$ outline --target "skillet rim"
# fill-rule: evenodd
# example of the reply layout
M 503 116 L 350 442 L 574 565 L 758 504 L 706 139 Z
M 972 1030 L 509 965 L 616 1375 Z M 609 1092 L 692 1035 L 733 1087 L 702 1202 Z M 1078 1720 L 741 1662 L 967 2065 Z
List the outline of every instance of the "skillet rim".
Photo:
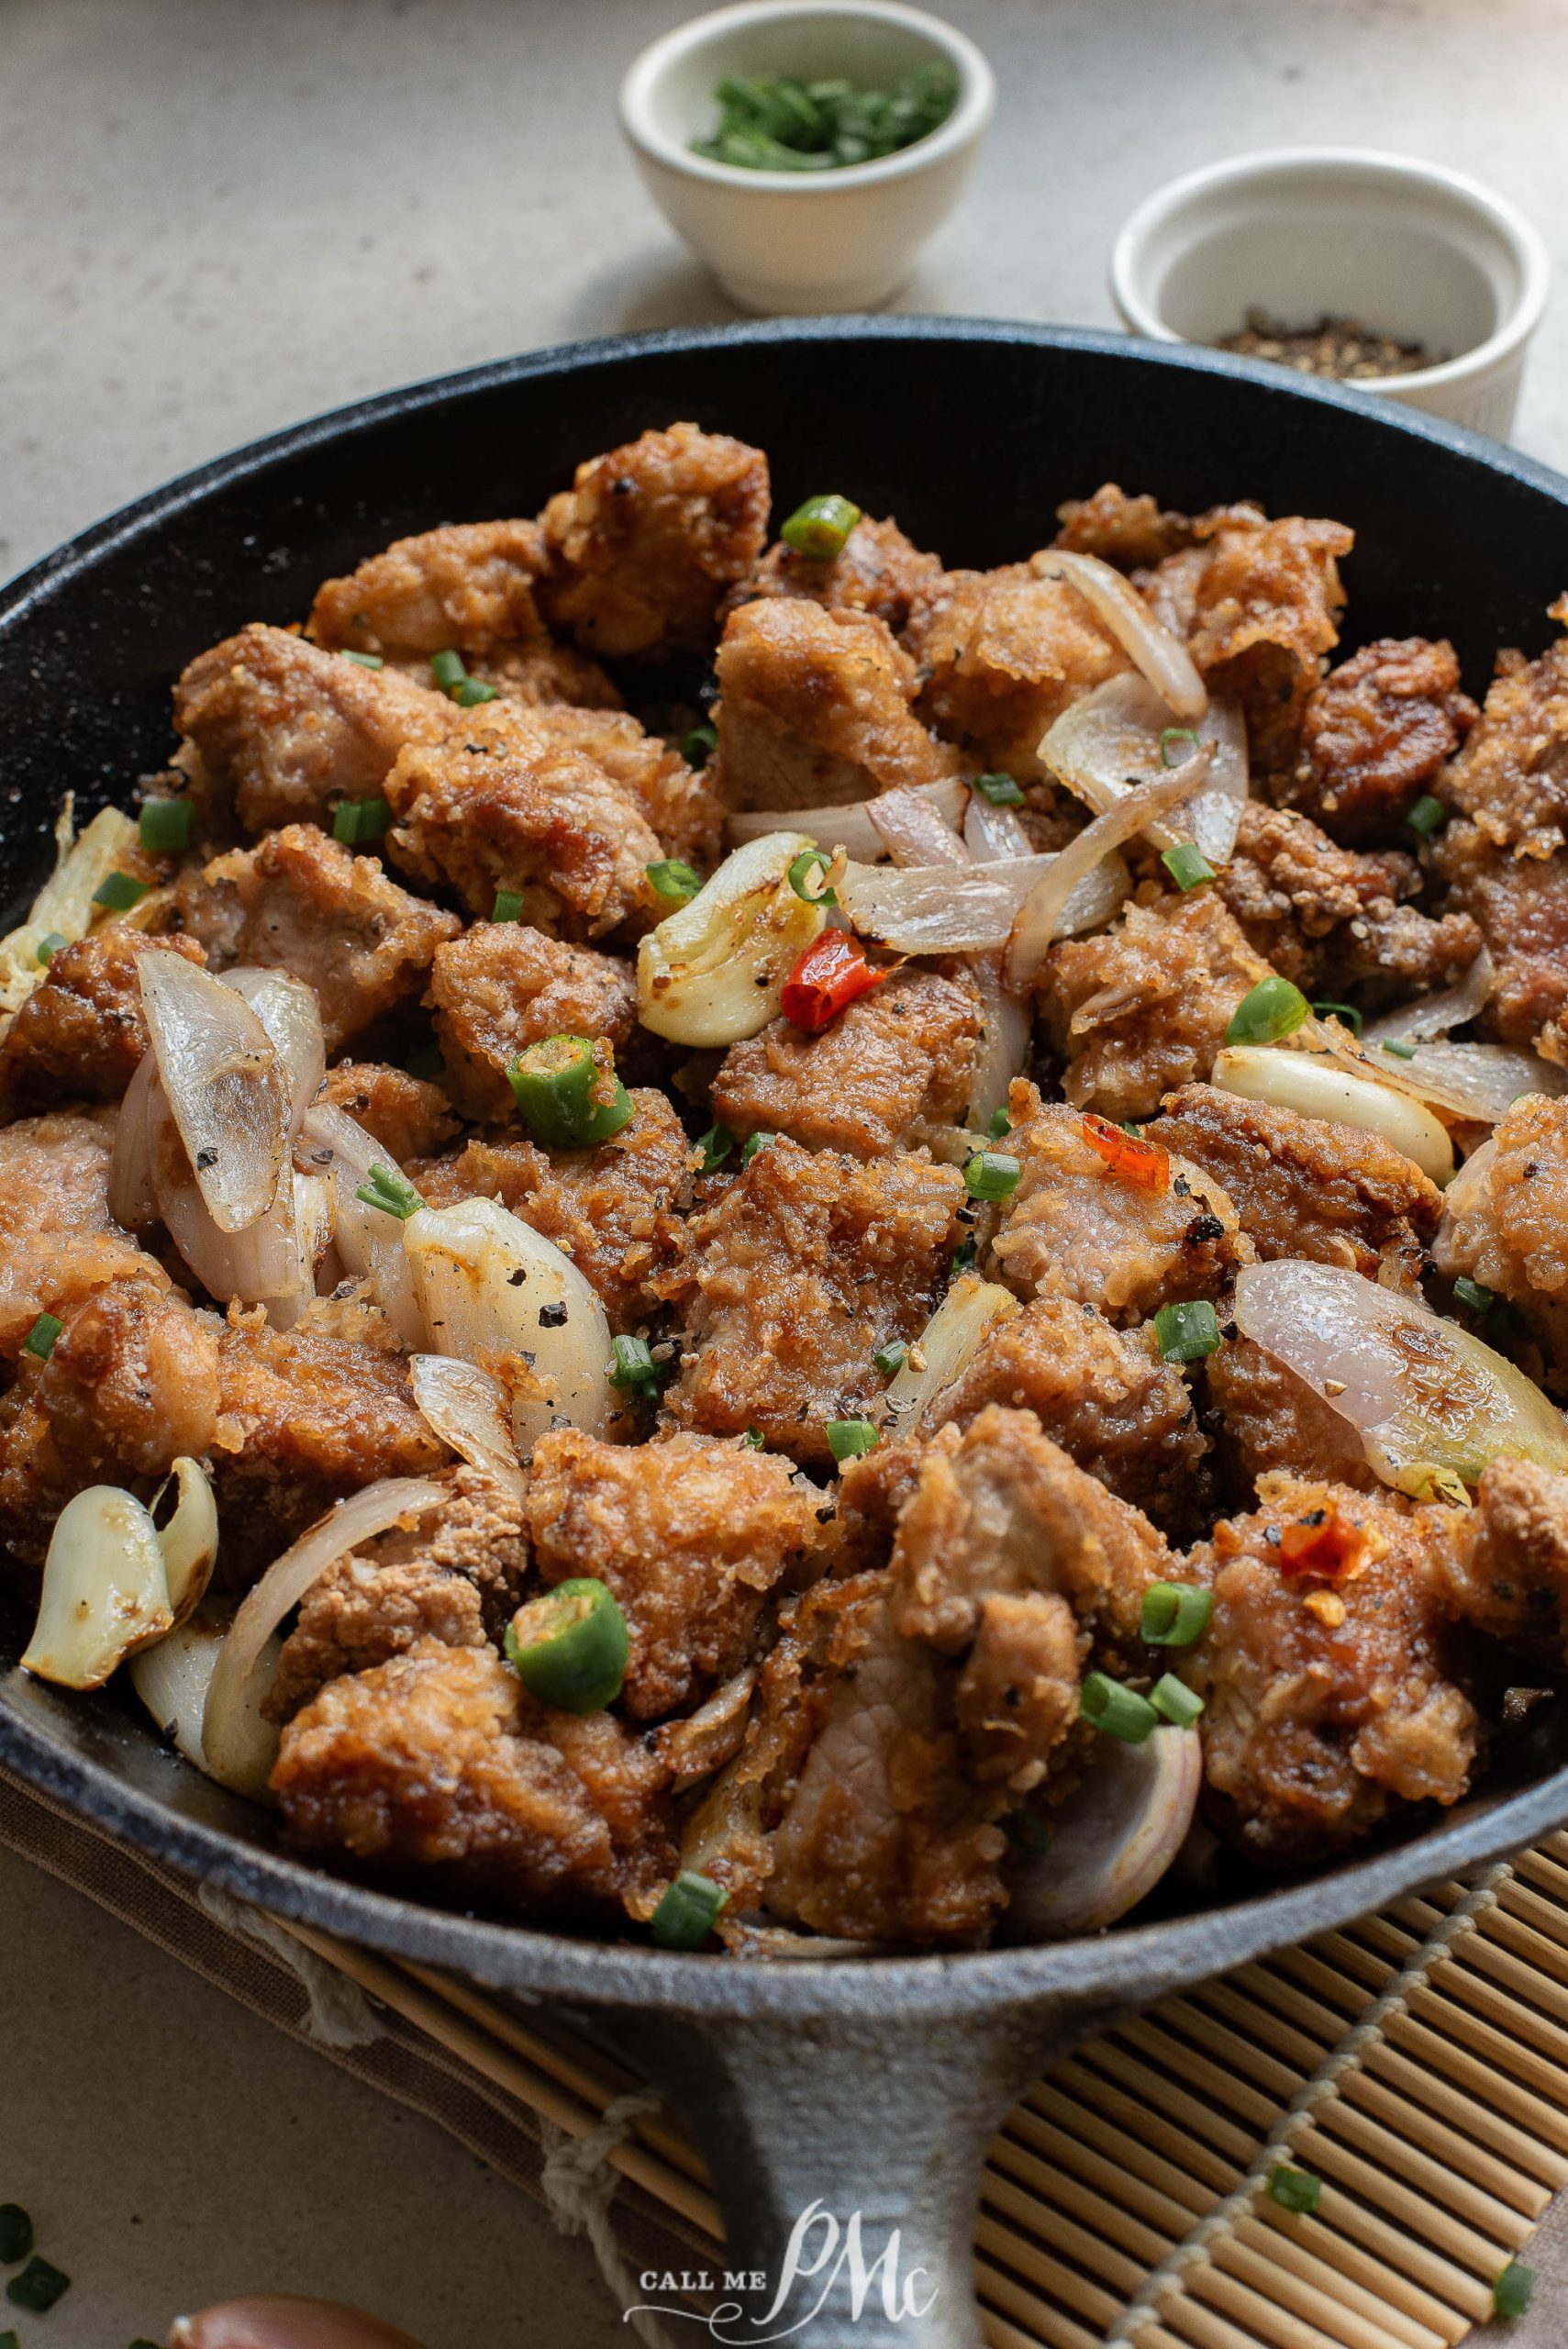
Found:
M 1396 1844 L 1307 1880 L 1209 1910 L 1062 1943 L 911 1957 L 755 1963 L 596 1942 L 484 1919 L 380 1891 L 258 1847 L 177 1811 L 99 1763 L 71 1753 L 16 1709 L 0 1681 L 0 1761 L 93 1827 L 236 1895 L 373 1947 L 445 1965 L 501 1987 L 588 2003 L 673 2009 L 713 2018 L 882 2015 L 890 2019 L 950 2018 L 1057 1998 L 1143 1999 L 1343 1923 L 1424 1887 L 1487 1864 L 1568 1821 L 1568 1766 Z M 216 494 L 306 451 L 345 440 L 390 419 L 534 378 L 635 363 L 649 355 L 804 342 L 951 342 L 1073 351 L 1254 384 L 1280 398 L 1350 411 L 1367 425 L 1457 454 L 1568 509 L 1568 477 L 1469 429 L 1334 383 L 1289 375 L 1261 362 L 1098 329 L 1053 327 L 1024 321 L 903 314 L 746 321 L 599 338 L 559 345 L 399 386 L 246 443 L 169 481 L 80 533 L 0 587 L 0 659 L 10 629 L 103 559 Z

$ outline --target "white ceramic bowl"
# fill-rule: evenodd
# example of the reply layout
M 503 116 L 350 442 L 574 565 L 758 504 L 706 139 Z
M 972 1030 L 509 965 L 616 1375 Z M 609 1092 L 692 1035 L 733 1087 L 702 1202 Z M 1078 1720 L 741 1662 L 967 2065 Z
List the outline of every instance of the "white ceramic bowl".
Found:
M 952 26 L 892 0 L 742 0 L 679 27 L 646 49 L 627 72 L 619 95 L 619 120 L 648 188 L 672 225 L 713 271 L 725 293 L 744 308 L 773 315 L 874 308 L 899 290 L 919 250 L 953 206 L 995 108 L 995 79 L 982 52 Z M 946 122 L 916 144 L 882 160 L 811 173 L 757 172 L 714 161 L 691 151 L 689 140 L 712 129 L 715 86 L 725 75 L 848 79 L 861 87 L 881 87 L 937 61 L 951 66 L 958 78 L 958 96 Z
M 1549 255 L 1536 229 L 1508 202 L 1459 173 L 1413 159 L 1355 150 L 1309 149 L 1254 154 L 1195 172 L 1157 191 L 1130 216 L 1115 243 L 1111 270 L 1112 293 L 1129 328 L 1151 339 L 1209 343 L 1240 328 L 1251 306 L 1292 326 L 1313 325 L 1323 312 L 1355 317 L 1372 331 L 1425 344 L 1441 358 L 1429 367 L 1357 386 L 1501 437 L 1511 428 L 1529 344 L 1544 309 L 1551 274 Z

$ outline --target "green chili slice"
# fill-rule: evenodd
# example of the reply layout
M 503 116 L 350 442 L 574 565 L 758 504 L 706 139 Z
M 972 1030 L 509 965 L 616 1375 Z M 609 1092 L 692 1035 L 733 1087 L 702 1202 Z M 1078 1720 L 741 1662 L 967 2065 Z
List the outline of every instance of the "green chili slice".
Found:
M 1295 1031 L 1308 1018 L 1310 1007 L 1302 992 L 1285 978 L 1274 974 L 1260 982 L 1242 997 L 1227 1028 L 1224 1040 L 1227 1045 L 1264 1044 L 1276 1041 Z
M 1203 1586 L 1158 1582 L 1150 1586 L 1144 1594 L 1140 1629 L 1140 1637 L 1149 1644 L 1176 1648 L 1193 1645 L 1207 1629 L 1213 1611 L 1213 1594 Z
M 506 1656 L 531 1695 L 553 1709 L 582 1715 L 605 1710 L 618 1695 L 625 1678 L 628 1656 L 628 1634 L 625 1613 L 607 1586 L 595 1578 L 574 1576 L 518 1609 L 506 1630 Z
M 1094 1672 L 1085 1676 L 1080 1690 L 1080 1709 L 1083 1717 L 1101 1731 L 1132 1745 L 1143 1743 L 1161 1718 L 1149 1699 L 1102 1672 Z
M 660 1946 L 673 1950 L 697 1950 L 706 1940 L 729 1898 L 727 1890 L 706 1876 L 694 1871 L 683 1871 L 664 1892 L 650 1921 L 652 1937 Z
M 620 1130 L 634 1117 L 633 1104 L 615 1070 L 611 1046 L 573 1034 L 555 1035 L 530 1046 L 508 1067 L 507 1075 L 522 1121 L 532 1138 L 548 1148 L 580 1148 L 604 1141 Z
M 1154 1318 L 1155 1334 L 1162 1357 L 1169 1363 L 1198 1360 L 1218 1351 L 1222 1342 L 1216 1310 L 1210 1301 L 1200 1299 L 1170 1304 L 1160 1308 Z
M 139 840 L 142 849 L 155 852 L 183 851 L 188 843 L 194 817 L 194 807 L 188 799 L 164 797 L 150 799 L 143 804 L 139 817 Z
M 781 525 L 780 539 L 795 552 L 814 561 L 830 561 L 840 554 L 861 517 L 860 507 L 839 494 L 821 494 L 808 498 Z
M 148 892 L 149 885 L 122 871 L 115 871 L 108 874 L 94 893 L 92 902 L 112 911 L 125 911 L 134 907 Z
M 831 860 L 821 849 L 814 847 L 800 852 L 790 864 L 787 874 L 789 885 L 795 895 L 808 904 L 837 905 L 837 894 L 825 885 Z

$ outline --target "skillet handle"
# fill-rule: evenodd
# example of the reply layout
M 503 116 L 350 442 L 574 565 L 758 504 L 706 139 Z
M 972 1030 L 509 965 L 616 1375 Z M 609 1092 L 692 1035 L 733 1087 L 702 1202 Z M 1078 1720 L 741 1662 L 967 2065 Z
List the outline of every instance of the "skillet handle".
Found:
M 812 2349 L 982 2349 L 973 2252 L 983 2159 L 996 2129 L 1021 2092 L 1112 2010 L 1105 1998 L 921 2018 L 878 2014 L 873 1995 L 864 2015 L 768 2013 L 742 2019 L 617 2013 L 613 2037 L 683 2112 L 705 2154 L 727 2228 L 726 2252 L 712 2264 L 725 2310 L 712 2323 L 712 2338 L 727 2347 L 801 2339 Z

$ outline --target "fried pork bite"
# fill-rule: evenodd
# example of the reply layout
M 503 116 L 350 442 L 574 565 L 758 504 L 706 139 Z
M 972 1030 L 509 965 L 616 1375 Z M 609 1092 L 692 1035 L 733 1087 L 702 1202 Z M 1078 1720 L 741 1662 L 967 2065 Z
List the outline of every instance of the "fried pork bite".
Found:
M 317 996 L 328 1053 L 417 994 L 438 946 L 460 931 L 458 918 L 395 885 L 376 857 L 353 853 L 311 824 L 291 824 L 248 849 L 231 851 L 180 878 L 177 902 L 186 930 L 200 941 L 215 969 L 253 964 L 283 968 L 309 984 Z
M 428 1640 L 450 1648 L 498 1647 L 507 1620 L 521 1600 L 528 1554 L 521 1499 L 512 1489 L 483 1471 L 462 1464 L 447 1475 L 444 1503 L 406 1530 L 396 1528 L 334 1563 L 306 1595 L 286 1640 L 265 1708 L 270 1719 L 286 1722 L 332 1680 L 373 1668 Z
M 1052 543 L 1060 549 L 1094 555 L 1126 572 L 1152 566 L 1192 543 L 1193 525 L 1186 516 L 1160 508 L 1156 500 L 1147 494 L 1128 496 L 1115 483 L 1106 483 L 1087 500 L 1068 500 L 1056 509 L 1061 526 Z
M 1440 794 L 1451 807 L 1470 818 L 1489 844 L 1520 857 L 1544 860 L 1568 844 L 1568 637 L 1559 638 L 1534 662 L 1517 650 L 1502 651 L 1479 719 L 1463 748 L 1442 773 Z M 1567 596 L 1551 607 L 1552 618 L 1568 624 Z
M 1270 1471 L 1298 1473 L 1308 1464 L 1337 1484 L 1366 1492 L 1377 1492 L 1381 1484 L 1350 1423 L 1305 1380 L 1249 1339 L 1238 1335 L 1228 1339 L 1205 1364 L 1208 1399 L 1220 1414 L 1219 1463 L 1222 1477 L 1244 1506 L 1250 1506 L 1260 1480 Z
M 10 1020 L 0 1041 L 0 1114 L 88 1099 L 118 1100 L 149 1045 L 136 969 L 141 954 L 150 951 L 173 952 L 200 963 L 206 958 L 195 940 L 155 937 L 113 923 L 55 950 L 42 977 Z
M 1496 985 L 1484 1013 L 1484 1027 L 1504 1043 L 1532 1046 L 1550 1061 L 1568 1066 L 1568 852 L 1540 861 L 1496 848 L 1473 822 L 1459 818 L 1440 832 L 1432 852 L 1433 867 L 1449 886 L 1449 906 L 1474 918 L 1496 966 Z
M 1170 1096 L 1151 1136 L 1223 1187 L 1260 1259 L 1291 1257 L 1339 1264 L 1399 1287 L 1415 1288 L 1443 1210 L 1443 1194 L 1406 1155 L 1376 1135 L 1199 1084 Z
M 621 1698 L 633 1720 L 654 1720 L 699 1702 L 751 1658 L 762 1602 L 781 1580 L 807 1573 L 823 1536 L 820 1491 L 794 1472 L 786 1458 L 696 1434 L 661 1435 L 643 1446 L 617 1445 L 567 1428 L 543 1436 L 535 1447 L 528 1499 L 528 1520 L 539 1568 L 548 1585 L 587 1575 L 606 1584 L 628 1617 L 630 1654 Z
M 1153 1118 L 1165 1093 L 1209 1075 L 1230 1019 L 1243 996 L 1272 973 L 1225 906 L 1208 890 L 1129 903 L 1112 928 L 1093 937 L 1060 942 L 1051 950 L 1041 992 L 1041 1009 L 1053 1042 L 1067 1061 L 1062 1088 L 1069 1103 L 1116 1120 Z
M 1218 1182 L 1173 1154 L 1163 1167 L 1151 1150 L 1124 1167 L 1090 1142 L 1082 1118 L 1063 1105 L 1042 1103 L 1033 1085 L 1018 1079 L 1010 1089 L 1007 1150 L 1019 1160 L 1019 1182 L 1002 1206 L 987 1258 L 995 1276 L 1020 1297 L 1050 1297 L 1101 1309 L 1113 1323 L 1137 1325 L 1167 1303 L 1220 1295 L 1251 1251 L 1240 1232 L 1237 1210 Z
M 730 1047 L 710 1088 L 714 1113 L 739 1137 L 762 1131 L 788 1134 L 809 1148 L 838 1150 L 866 1159 L 913 1147 L 962 1120 L 983 1022 L 978 990 L 961 968 L 951 979 L 918 966 L 905 966 L 851 1004 L 819 1034 L 809 1036 L 784 1019 L 775 1019 L 757 1036 Z
M 633 1899 L 645 1905 L 673 1867 L 663 1770 L 651 1743 L 604 1713 L 583 1718 L 550 1711 L 534 1702 L 492 1649 L 427 1640 L 370 1670 L 331 1680 L 286 1726 L 272 1782 L 289 1841 L 302 1853 L 386 1871 L 419 1870 L 436 1891 L 524 1912 L 593 1914 Z
M 432 748 L 408 747 L 385 778 L 385 793 L 396 819 L 388 849 L 404 869 L 426 883 L 452 890 L 475 918 L 488 919 L 503 889 L 521 896 L 523 920 L 552 934 L 595 939 L 617 930 L 639 930 L 658 918 L 658 907 L 645 871 L 663 852 L 634 801 L 591 759 L 526 724 L 506 736 L 483 726 Z
M 174 690 L 174 723 L 186 740 L 175 762 L 194 780 L 231 795 L 239 823 L 253 831 L 306 822 L 328 823 L 334 800 L 375 797 L 405 743 L 439 741 L 453 724 L 454 709 L 441 696 L 390 669 L 375 672 L 283 629 L 256 622 L 201 655 L 184 670 Z
M 447 1094 L 441 1086 L 386 1064 L 347 1061 L 328 1071 L 317 1099 L 347 1113 L 399 1163 L 436 1152 L 459 1130 Z
M 1041 736 L 1070 702 L 1129 665 L 1118 643 L 1100 624 L 1084 598 L 1066 582 L 1041 576 L 1025 562 L 988 572 L 949 571 L 923 585 L 914 599 L 904 638 L 921 676 L 918 713 L 948 740 L 959 744 L 975 764 L 1029 782 L 1045 776 L 1036 751 Z
M 1334 841 L 1354 847 L 1398 841 L 1403 818 L 1468 732 L 1479 712 L 1460 688 L 1459 662 L 1451 642 L 1411 638 L 1374 640 L 1332 670 L 1307 697 L 1302 715 L 1300 756 L 1290 776 L 1274 778 L 1275 796 L 1324 828 Z
M 1434 1580 L 1449 1609 L 1463 1623 L 1503 1643 L 1515 1662 L 1549 1673 L 1561 1673 L 1568 1649 L 1568 1481 L 1521 1457 L 1497 1458 L 1484 1474 L 1473 1510 L 1444 1512 L 1441 1539 L 1430 1551 Z
M 632 965 L 613 956 L 556 940 L 521 922 L 477 922 L 465 934 L 436 949 L 428 996 L 447 1070 L 447 1088 L 460 1113 L 473 1119 L 498 1117 L 513 1107 L 506 1071 L 526 1047 L 556 1034 L 574 1034 L 625 1046 L 637 1025 L 637 987 Z
M 914 1153 L 862 1163 L 780 1138 L 759 1151 L 713 1203 L 688 1221 L 688 1249 L 680 1265 L 657 1284 L 684 1327 L 685 1347 L 678 1377 L 663 1395 L 664 1408 L 678 1427 L 713 1435 L 739 1435 L 757 1427 L 772 1445 L 804 1463 L 828 1463 L 828 1422 L 862 1414 L 884 1389 L 872 1355 L 895 1339 L 913 1340 L 924 1324 L 963 1230 L 957 1215 L 965 1195 L 961 1173 Z
M 350 649 L 395 660 L 424 658 L 449 648 L 474 655 L 546 634 L 534 596 L 535 584 L 549 563 L 542 531 L 535 520 L 502 520 L 441 527 L 395 541 L 345 576 L 329 579 L 317 590 L 307 625 L 309 637 L 328 649 Z
M 710 765 L 715 788 L 731 808 L 795 808 L 868 798 L 890 788 L 927 785 L 962 773 L 960 753 L 932 737 L 911 707 L 917 682 L 914 664 L 880 619 L 850 607 L 827 609 L 811 601 L 780 598 L 746 603 L 728 621 L 716 662 L 721 696 L 712 711 L 719 745 Z
M 1568 1101 L 1528 1094 L 1514 1103 L 1489 1140 L 1469 1158 L 1444 1196 L 1442 1223 L 1432 1252 L 1439 1268 L 1449 1279 L 1465 1275 L 1515 1305 L 1547 1354 L 1550 1380 L 1560 1393 L 1568 1387 Z
M 687 1184 L 692 1148 L 669 1097 L 655 1089 L 632 1089 L 633 1119 L 613 1137 L 590 1150 L 545 1152 L 525 1139 L 473 1139 L 456 1156 L 410 1163 L 409 1176 L 432 1208 L 475 1197 L 493 1197 L 566 1252 L 600 1296 L 614 1330 L 635 1330 L 657 1308 L 659 1284 L 670 1276 L 682 1253 L 684 1228 L 677 1210 Z
M 106 1110 L 93 1113 L 58 1112 L 0 1126 L 0 1357 L 15 1363 L 23 1340 L 44 1311 L 63 1320 L 97 1288 L 124 1277 L 166 1287 L 169 1276 L 112 1218 L 106 1199 L 116 1115 Z
M 1396 851 L 1366 855 L 1338 847 L 1304 817 L 1250 799 L 1243 808 L 1235 853 L 1218 877 L 1216 887 L 1255 950 L 1310 997 L 1330 986 L 1372 1009 L 1453 985 L 1473 961 L 1483 941 L 1471 916 L 1456 910 L 1435 920 L 1401 901 L 1418 893 L 1421 874 L 1413 858 Z
M 618 709 L 559 706 L 534 710 L 532 718 L 550 740 L 592 758 L 637 807 L 667 854 L 705 868 L 717 863 L 723 852 L 723 807 L 706 770 L 694 770 L 679 753 L 657 735 L 648 733 L 635 718 Z
M 882 521 L 862 515 L 837 556 L 822 561 L 798 552 L 781 540 L 771 547 L 756 569 L 729 592 L 728 608 L 760 596 L 805 597 L 828 608 L 848 608 L 869 612 L 895 633 L 905 628 L 915 592 L 942 572 L 940 557 L 917 550 L 891 518 Z
M 747 575 L 763 548 L 770 495 L 767 461 L 763 453 L 727 436 L 706 434 L 691 423 L 676 423 L 664 431 L 653 431 L 577 467 L 573 487 L 552 497 L 540 517 L 550 565 L 539 596 L 547 618 L 592 653 L 618 658 L 684 648 L 705 651 L 714 639 L 716 612 L 726 589 Z

